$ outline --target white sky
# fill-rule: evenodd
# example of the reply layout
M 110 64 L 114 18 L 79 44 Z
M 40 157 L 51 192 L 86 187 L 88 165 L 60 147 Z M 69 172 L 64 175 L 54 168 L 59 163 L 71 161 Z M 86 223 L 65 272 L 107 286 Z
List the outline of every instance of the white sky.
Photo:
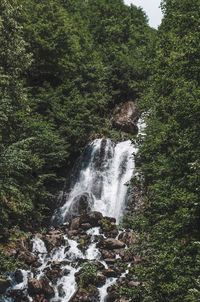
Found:
M 134 5 L 142 7 L 143 9 L 146 13 L 149 19 L 149 23 L 151 27 L 157 28 L 160 25 L 162 17 L 162 13 L 160 8 L 159 8 L 161 0 L 125 0 L 123 1 L 127 4 L 134 4 Z

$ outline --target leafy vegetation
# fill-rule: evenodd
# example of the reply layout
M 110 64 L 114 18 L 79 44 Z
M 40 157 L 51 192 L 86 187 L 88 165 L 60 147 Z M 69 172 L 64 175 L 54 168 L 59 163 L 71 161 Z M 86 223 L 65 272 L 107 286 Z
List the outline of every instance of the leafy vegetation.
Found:
M 134 6 L 128 7 L 120 0 L 115 1 L 101 0 L 86 1 L 72 0 L 68 1 L 62 0 L 2 0 L 0 4 L 0 233 L 1 239 L 7 239 L 13 227 L 18 226 L 24 230 L 30 230 L 47 224 L 55 206 L 55 195 L 63 186 L 66 175 L 75 160 L 87 142 L 97 135 L 103 135 L 112 134 L 110 118 L 110 114 L 116 103 L 137 98 L 142 90 L 142 85 L 149 75 L 153 41 L 154 31 L 148 27 L 145 14 Z
M 79 275 L 80 282 L 79 282 L 81 287 L 86 288 L 92 284 L 96 284 L 95 283 L 97 279 L 97 270 L 96 266 L 93 263 L 87 262 L 82 265 L 80 276 Z
M 138 174 L 142 178 L 134 180 L 134 185 L 141 186 L 143 193 L 142 197 L 144 204 L 135 215 L 126 218 L 126 226 L 140 233 L 140 241 L 132 247 L 136 255 L 140 254 L 142 262 L 130 268 L 129 276 L 135 276 L 141 282 L 141 286 L 130 288 L 124 286 L 118 288 L 120 295 L 136 302 L 195 302 L 200 300 L 200 205 L 199 201 L 200 149 L 199 141 L 200 91 L 200 3 L 195 0 L 162 0 L 164 18 L 157 35 L 148 26 L 145 14 L 134 6 L 127 7 L 122 0 L 42 0 L 1 0 L 0 5 L 0 241 L 7 240 L 15 229 L 27 231 L 47 224 L 54 208 L 56 194 L 63 185 L 66 174 L 87 142 L 98 135 L 117 134 L 111 127 L 110 115 L 116 103 L 140 99 L 141 110 L 147 112 L 146 123 L 146 135 L 139 140 L 140 151 L 137 157 Z M 81 279 L 83 285 L 96 276 L 96 269 L 90 264 L 83 264 Z M 11 270 L 16 260 L 7 257 L 0 251 L 1 271 Z M 111 227 L 104 222 L 105 229 Z
M 200 225 L 199 180 L 199 156 L 200 150 L 199 137 L 200 129 L 199 125 L 200 107 L 200 84 L 199 71 L 200 49 L 199 43 L 200 37 L 199 27 L 200 23 L 200 3 L 196 1 L 175 1 L 167 0 L 162 2 L 164 17 L 162 24 L 158 31 L 158 38 L 156 56 L 154 67 L 154 75 L 150 83 L 150 87 L 144 97 L 142 108 L 148 112 L 146 134 L 141 140 L 140 151 L 137 160 L 138 169 L 140 173 L 144 196 L 145 210 L 140 212 L 134 217 L 129 217 L 126 223 L 141 233 L 141 243 L 135 247 L 135 252 L 140 252 L 143 258 L 143 263 L 132 268 L 131 273 L 137 276 L 145 285 L 145 291 L 137 288 L 131 293 L 133 301 L 184 302 L 200 301 L 199 282 L 200 239 L 199 230 Z

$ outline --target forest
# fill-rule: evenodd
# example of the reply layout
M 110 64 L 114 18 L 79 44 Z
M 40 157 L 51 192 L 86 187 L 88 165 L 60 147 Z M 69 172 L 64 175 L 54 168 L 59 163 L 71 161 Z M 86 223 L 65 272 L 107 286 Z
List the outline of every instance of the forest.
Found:
M 143 205 L 138 211 L 125 214 L 123 224 L 125 228 L 134 230 L 139 239 L 130 249 L 143 260 L 130 268 L 129 275 L 134 276 L 141 282 L 139 286 L 127 287 L 126 285 L 116 286 L 119 301 L 150 302 L 200 302 L 200 201 L 199 196 L 200 158 L 199 123 L 200 107 L 200 2 L 196 0 L 163 0 L 161 4 L 164 18 L 158 30 L 152 29 L 148 24 L 148 18 L 141 8 L 125 5 L 123 0 L 0 0 L 0 278 L 21 265 L 16 259 L 5 254 L 5 246 L 28 234 L 47 228 L 57 203 L 58 193 L 66 184 L 66 177 L 89 141 L 97 137 L 109 137 L 117 141 L 120 134 L 113 127 L 111 120 L 112 112 L 117 105 L 129 101 L 135 101 L 144 115 L 146 124 L 145 135 L 137 139 L 139 151 L 136 157 L 136 173 L 131 182 L 132 187 L 139 188 Z M 136 136 L 129 136 L 134 143 Z

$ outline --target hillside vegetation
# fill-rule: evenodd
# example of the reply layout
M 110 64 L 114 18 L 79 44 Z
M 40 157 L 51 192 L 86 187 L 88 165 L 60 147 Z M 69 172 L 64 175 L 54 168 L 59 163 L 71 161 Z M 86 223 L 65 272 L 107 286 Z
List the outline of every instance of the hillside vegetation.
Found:
M 200 1 L 173 1 L 169 0 L 162 2 L 164 17 L 162 24 L 159 29 L 154 68 L 154 74 L 150 82 L 150 86 L 144 96 L 142 105 L 145 111 L 148 111 L 146 135 L 141 142 L 140 150 L 137 160 L 138 169 L 142 179 L 134 179 L 143 190 L 144 210 L 140 211 L 134 216 L 127 218 L 127 224 L 140 233 L 140 243 L 135 247 L 135 252 L 140 254 L 144 261 L 139 265 L 132 269 L 132 274 L 136 274 L 145 286 L 138 289 L 134 289 L 127 294 L 132 297 L 133 301 L 158 302 L 196 302 L 200 300 L 200 231 L 200 201 L 199 197 L 200 155 L 200 144 L 199 140 L 200 126 L 199 122 L 200 112 L 200 30 Z
M 112 110 L 117 103 L 138 98 L 150 72 L 150 58 L 153 52 L 151 38 L 154 34 L 147 24 L 147 19 L 142 11 L 134 6 L 128 7 L 120 0 L 98 0 L 84 1 L 72 0 L 68 1 L 60 0 L 2 0 L 0 6 L 0 148 L 0 236 L 5 239 L 9 237 L 10 230 L 18 227 L 24 230 L 29 230 L 45 224 L 55 207 L 55 195 L 63 186 L 67 172 L 88 141 L 95 135 L 108 135 L 111 127 L 109 117 Z

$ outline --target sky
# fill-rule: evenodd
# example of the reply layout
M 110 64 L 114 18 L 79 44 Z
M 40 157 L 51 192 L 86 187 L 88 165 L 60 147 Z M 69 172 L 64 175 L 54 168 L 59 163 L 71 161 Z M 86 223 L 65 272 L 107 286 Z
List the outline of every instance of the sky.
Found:
M 161 0 L 125 0 L 123 1 L 127 4 L 131 4 L 131 3 L 137 6 L 141 6 L 146 13 L 149 19 L 149 23 L 151 27 L 157 28 L 161 22 L 162 16 L 161 9 L 159 8 Z

